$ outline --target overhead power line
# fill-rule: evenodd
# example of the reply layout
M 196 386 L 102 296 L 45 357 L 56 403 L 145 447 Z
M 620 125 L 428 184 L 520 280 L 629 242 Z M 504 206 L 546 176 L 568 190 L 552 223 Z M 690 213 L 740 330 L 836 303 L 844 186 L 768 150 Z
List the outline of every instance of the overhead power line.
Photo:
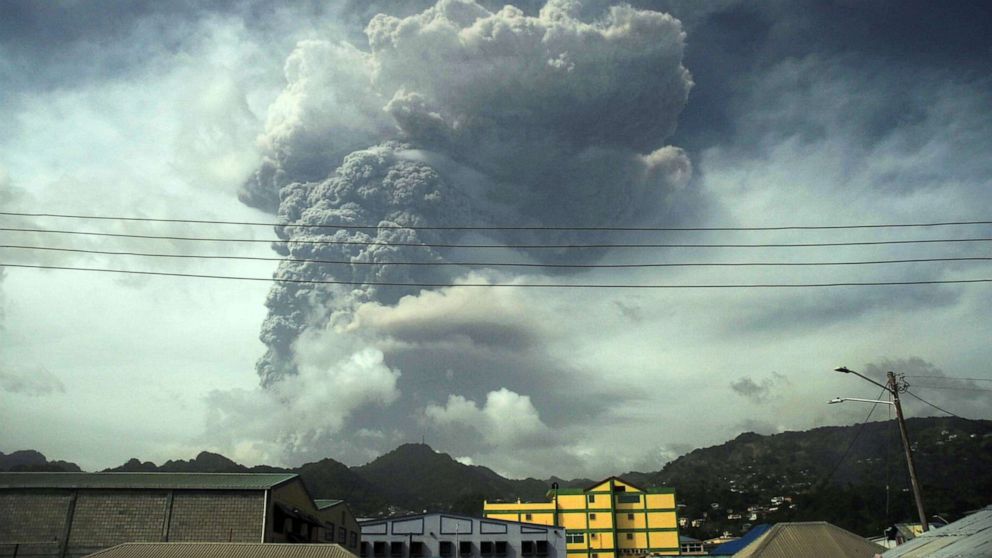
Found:
M 992 382 L 992 378 L 969 378 L 949 376 L 931 375 L 904 375 L 905 378 L 923 378 L 942 379 L 946 380 L 969 381 L 981 381 Z
M 942 412 L 954 417 L 965 420 L 973 420 L 971 419 L 967 419 L 940 407 L 926 400 L 907 390 L 906 389 L 905 393 L 926 404 Z
M 897 286 L 984 283 L 992 283 L 992 278 L 945 280 L 858 282 L 798 283 L 787 284 L 777 283 L 731 284 L 606 284 L 572 283 L 438 283 L 412 282 L 377 282 L 334 280 L 320 280 L 277 278 L 268 278 L 148 271 L 80 267 L 21 264 L 0 262 L 0 267 L 42 269 L 158 276 L 235 280 L 306 284 L 352 285 L 440 288 L 449 287 L 486 287 L 588 289 L 602 288 L 619 289 L 727 289 L 750 288 L 810 288 L 872 286 Z
M 316 240 L 252 239 L 172 236 L 43 229 L 2 227 L 0 231 L 108 237 L 207 242 L 290 244 L 384 246 L 456 248 L 468 248 L 559 249 L 641 248 L 791 248 L 889 245 L 912 244 L 950 243 L 992 242 L 992 238 L 926 239 L 807 243 L 718 243 L 714 244 L 702 243 L 602 243 L 580 244 L 479 244 L 395 242 L 390 241 L 336 240 Z
M 433 266 L 555 268 L 584 269 L 607 268 L 659 268 L 682 267 L 780 267 L 878 265 L 916 263 L 963 261 L 992 261 L 992 257 L 961 257 L 850 261 L 816 262 L 680 262 L 589 264 L 569 264 L 514 262 L 435 261 L 429 262 L 399 261 L 374 261 L 328 260 L 309 258 L 184 254 L 118 251 L 19 245 L 0 245 L 0 249 L 34 250 L 105 255 L 191 259 L 206 259 L 246 261 L 264 261 L 366 266 Z
M 544 230 L 567 231 L 673 231 L 764 231 L 809 230 L 871 229 L 882 228 L 913 228 L 982 225 L 991 225 L 992 221 L 954 221 L 919 223 L 898 223 L 835 225 L 808 225 L 721 227 L 598 227 L 576 226 L 493 226 L 471 225 L 435 226 L 369 225 L 353 224 L 303 224 L 279 222 L 235 221 L 198 219 L 179 219 L 46 213 L 0 212 L 0 215 L 39 218 L 59 218 L 83 220 L 95 220 L 172 223 L 230 225 L 251 226 L 291 226 L 301 228 L 370 229 L 449 230 Z
M 913 388 L 932 389 L 940 390 L 961 391 L 965 391 L 992 392 L 992 389 L 976 388 L 963 387 L 945 386 L 934 386 L 913 384 Z
M 878 400 L 887 392 L 884 388 L 876 398 L 872 406 L 863 422 L 859 426 L 839 460 L 837 461 L 828 473 L 818 484 L 818 486 L 824 486 L 828 483 L 844 461 L 845 461 L 853 447 L 861 435 L 866 425 L 875 411 L 878 404 Z

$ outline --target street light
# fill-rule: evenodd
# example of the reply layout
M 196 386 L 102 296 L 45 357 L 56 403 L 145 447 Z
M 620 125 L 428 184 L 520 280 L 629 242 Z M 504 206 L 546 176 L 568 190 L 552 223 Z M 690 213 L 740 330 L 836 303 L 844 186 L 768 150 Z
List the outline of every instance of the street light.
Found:
M 887 372 L 887 384 L 883 385 L 855 371 L 848 369 L 845 365 L 835 369 L 836 372 L 855 375 L 887 391 L 892 397 L 892 402 L 870 400 L 855 398 L 836 398 L 828 403 L 839 403 L 847 400 L 890 404 L 895 407 L 897 420 L 906 457 L 913 492 L 922 530 L 925 532 L 929 530 L 929 525 L 924 509 L 921 491 L 912 454 L 899 397 L 899 392 L 904 389 L 900 385 L 893 371 Z
M 877 400 L 858 398 L 848 398 L 836 397 L 827 402 L 830 404 L 835 404 L 844 402 L 849 401 L 854 401 L 872 403 L 885 404 L 890 405 L 894 405 L 891 401 Z

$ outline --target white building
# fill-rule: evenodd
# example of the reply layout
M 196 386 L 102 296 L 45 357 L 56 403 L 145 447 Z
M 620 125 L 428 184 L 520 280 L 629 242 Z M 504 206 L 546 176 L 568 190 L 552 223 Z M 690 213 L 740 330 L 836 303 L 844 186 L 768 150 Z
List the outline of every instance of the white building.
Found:
M 362 558 L 566 558 L 566 541 L 564 528 L 535 524 L 469 517 L 451 514 L 433 513 L 361 522 L 362 540 L 360 551 Z

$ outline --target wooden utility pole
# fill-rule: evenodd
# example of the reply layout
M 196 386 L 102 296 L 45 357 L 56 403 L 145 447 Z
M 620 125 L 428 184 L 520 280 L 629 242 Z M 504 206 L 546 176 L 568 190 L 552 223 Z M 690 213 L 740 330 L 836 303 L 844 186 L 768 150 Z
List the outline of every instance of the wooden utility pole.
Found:
M 920 486 L 917 476 L 915 465 L 899 398 L 900 386 L 894 373 L 890 370 L 887 374 L 888 380 L 888 389 L 892 395 L 899 428 L 908 466 L 911 484 L 922 529 L 925 532 L 929 530 L 929 526 L 924 508 Z

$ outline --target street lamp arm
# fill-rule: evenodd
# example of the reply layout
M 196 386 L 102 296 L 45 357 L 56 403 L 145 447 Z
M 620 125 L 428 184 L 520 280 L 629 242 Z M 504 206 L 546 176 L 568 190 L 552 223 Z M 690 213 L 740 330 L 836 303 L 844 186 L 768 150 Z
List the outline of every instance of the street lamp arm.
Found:
M 862 398 L 844 397 L 837 397 L 827 402 L 831 404 L 844 402 L 849 401 L 854 401 L 870 403 L 885 404 L 894 406 L 894 403 L 890 401 L 867 399 Z
M 887 385 L 884 385 L 861 374 L 856 371 L 848 369 L 845 365 L 835 369 L 835 371 L 845 373 L 853 374 L 877 386 L 882 388 L 891 393 L 892 391 L 891 387 Z

